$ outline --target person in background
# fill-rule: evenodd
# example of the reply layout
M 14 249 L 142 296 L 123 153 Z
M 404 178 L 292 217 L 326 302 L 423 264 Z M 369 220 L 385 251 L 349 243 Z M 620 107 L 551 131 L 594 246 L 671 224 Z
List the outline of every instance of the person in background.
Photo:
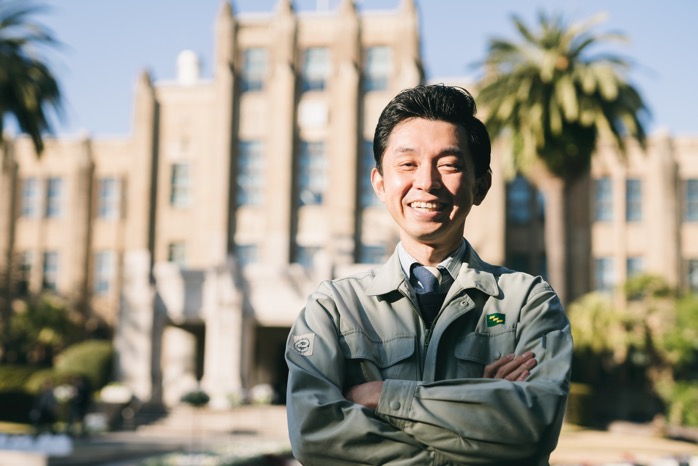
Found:
M 464 237 L 465 222 L 472 207 L 481 205 L 491 185 L 489 134 L 476 115 L 475 101 L 466 89 L 432 84 L 404 90 L 389 102 L 379 118 L 373 143 L 376 165 L 371 174 L 372 187 L 400 229 L 400 242 L 386 264 L 366 272 L 321 283 L 295 321 L 287 341 L 286 358 L 289 369 L 287 401 L 289 433 L 294 454 L 303 465 L 546 465 L 557 443 L 567 399 L 573 346 L 568 319 L 556 293 L 543 279 L 485 262 Z
M 54 387 L 53 382 L 49 379 L 45 379 L 36 398 L 32 409 L 30 412 L 30 418 L 34 427 L 36 435 L 46 432 L 53 433 L 55 423 L 57 419 L 57 410 L 58 404 L 54 392 Z
M 91 405 L 92 399 L 92 392 L 89 380 L 85 375 L 79 375 L 74 378 L 73 384 L 74 392 L 69 401 L 68 426 L 68 430 L 71 434 L 85 436 L 87 432 L 85 424 L 85 418 Z

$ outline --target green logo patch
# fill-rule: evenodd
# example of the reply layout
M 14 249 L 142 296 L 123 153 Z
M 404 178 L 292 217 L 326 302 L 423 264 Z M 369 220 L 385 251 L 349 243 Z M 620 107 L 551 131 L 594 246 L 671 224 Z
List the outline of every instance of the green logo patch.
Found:
M 503 325 L 505 322 L 505 314 L 501 313 L 495 313 L 493 314 L 488 314 L 486 319 L 487 325 L 487 327 L 491 327 L 499 325 Z

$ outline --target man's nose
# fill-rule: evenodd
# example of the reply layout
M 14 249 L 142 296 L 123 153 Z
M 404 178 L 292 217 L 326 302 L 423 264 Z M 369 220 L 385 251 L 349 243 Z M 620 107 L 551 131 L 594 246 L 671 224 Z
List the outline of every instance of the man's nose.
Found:
M 429 165 L 421 165 L 415 175 L 414 186 L 425 191 L 430 191 L 441 187 L 441 175 L 438 170 L 437 167 Z

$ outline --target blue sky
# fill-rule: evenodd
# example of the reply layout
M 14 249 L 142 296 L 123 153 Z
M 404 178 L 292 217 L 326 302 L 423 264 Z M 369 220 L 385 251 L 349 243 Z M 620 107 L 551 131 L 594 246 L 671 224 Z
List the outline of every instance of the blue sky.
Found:
M 537 11 L 558 12 L 571 20 L 587 18 L 599 12 L 608 12 L 607 20 L 596 28 L 597 32 L 620 31 L 629 37 L 630 43 L 611 49 L 630 58 L 637 64 L 629 78 L 639 88 L 652 112 L 650 132 L 667 129 L 673 135 L 698 135 L 698 87 L 695 83 L 698 67 L 695 51 L 698 47 L 698 30 L 694 24 L 698 14 L 698 3 L 678 0 L 530 0 L 417 0 L 421 21 L 423 59 L 428 78 L 471 76 L 475 73 L 469 65 L 484 58 L 488 40 L 494 36 L 515 38 L 511 15 L 516 14 L 533 26 Z M 50 28 L 64 45 L 55 58 L 54 68 L 62 83 L 66 100 L 66 121 L 57 125 L 57 135 L 90 134 L 94 137 L 130 134 L 132 122 L 133 90 L 138 76 L 143 69 L 149 70 L 156 81 L 174 79 L 176 72 L 176 57 L 181 50 L 191 49 L 201 57 L 203 76 L 210 76 L 212 71 L 213 27 L 222 0 L 44 0 L 51 9 L 39 19 Z M 231 0 L 236 14 L 273 10 L 278 0 Z M 380 10 L 397 8 L 402 0 L 358 0 L 359 9 Z M 339 0 L 294 0 L 297 11 L 337 6 Z

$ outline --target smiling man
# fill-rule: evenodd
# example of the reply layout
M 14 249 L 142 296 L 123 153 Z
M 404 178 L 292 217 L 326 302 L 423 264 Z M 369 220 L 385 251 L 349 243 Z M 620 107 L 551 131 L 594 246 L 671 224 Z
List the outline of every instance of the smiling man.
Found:
M 482 122 L 475 117 L 475 101 L 463 88 L 435 85 L 403 90 L 383 109 L 373 141 L 376 164 L 371 179 L 374 190 L 400 229 L 400 243 L 387 263 L 373 271 L 322 283 L 299 315 L 289 335 L 286 357 L 289 366 L 288 421 L 294 455 L 305 465 L 546 465 L 559 436 L 567 397 L 572 350 L 569 324 L 557 295 L 543 279 L 483 262 L 462 234 L 470 208 L 481 204 L 491 185 L 489 136 Z

